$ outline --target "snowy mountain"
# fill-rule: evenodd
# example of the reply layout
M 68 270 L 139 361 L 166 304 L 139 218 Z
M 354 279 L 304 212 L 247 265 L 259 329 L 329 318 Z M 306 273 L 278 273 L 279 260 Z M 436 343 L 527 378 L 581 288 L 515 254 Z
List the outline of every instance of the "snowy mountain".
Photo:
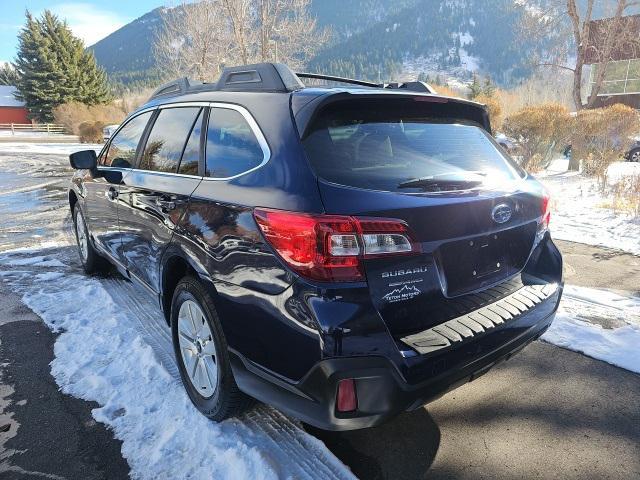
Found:
M 540 47 L 535 44 L 524 45 L 518 38 L 517 25 L 523 10 L 516 7 L 512 0 L 415 0 L 402 2 L 404 8 L 395 8 L 375 22 L 362 22 L 363 27 L 344 38 L 322 52 L 312 61 L 311 69 L 326 71 L 346 76 L 353 76 L 377 80 L 415 78 L 420 74 L 452 73 L 459 78 L 470 77 L 472 71 L 491 76 L 498 83 L 508 84 L 529 74 L 527 63 L 530 51 Z M 343 24 L 348 22 L 342 17 Z
M 490 76 L 499 83 L 507 84 L 528 75 L 527 58 L 536 45 L 525 46 L 517 37 L 516 26 L 521 10 L 515 7 L 513 0 L 349 0 L 313 0 L 311 9 L 320 27 L 330 27 L 333 33 L 332 43 L 311 61 L 308 69 L 332 74 L 365 78 L 375 80 L 398 80 L 426 74 L 447 73 L 467 79 L 474 72 Z M 155 83 L 158 78 L 152 53 L 153 40 L 162 25 L 163 8 L 157 8 L 121 28 L 91 47 L 99 64 L 103 66 L 113 81 L 129 84 L 137 82 Z
M 89 48 L 94 54 L 98 64 L 104 68 L 112 81 L 117 83 L 121 82 L 129 85 L 139 83 L 158 82 L 158 75 L 155 71 L 156 64 L 153 55 L 153 45 L 154 39 L 163 26 L 163 13 L 167 10 L 163 8 L 156 8 L 112 33 Z

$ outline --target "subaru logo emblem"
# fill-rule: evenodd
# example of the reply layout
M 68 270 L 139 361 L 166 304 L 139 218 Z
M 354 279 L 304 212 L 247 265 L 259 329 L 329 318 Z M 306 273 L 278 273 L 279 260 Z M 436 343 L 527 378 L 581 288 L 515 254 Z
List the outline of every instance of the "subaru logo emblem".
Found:
M 512 213 L 512 208 L 507 204 L 503 203 L 497 205 L 492 209 L 491 216 L 494 221 L 499 224 L 503 224 L 510 220 Z

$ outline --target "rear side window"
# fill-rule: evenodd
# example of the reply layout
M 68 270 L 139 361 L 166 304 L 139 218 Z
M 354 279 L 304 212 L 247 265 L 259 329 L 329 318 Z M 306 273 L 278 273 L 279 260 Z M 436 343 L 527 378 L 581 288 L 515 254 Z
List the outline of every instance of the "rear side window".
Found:
M 153 112 L 146 112 L 133 118 L 126 124 L 121 129 L 112 139 L 106 153 L 102 158 L 100 164 L 104 166 L 123 168 L 131 168 L 134 163 L 137 147 L 146 126 Z
M 242 114 L 235 110 L 223 108 L 211 108 L 208 125 L 206 147 L 206 176 L 217 178 L 225 178 L 238 175 L 259 166 L 265 159 L 264 153 L 251 127 Z
M 465 120 L 447 117 L 446 104 L 437 106 L 440 110 L 436 116 L 432 104 L 425 102 L 387 100 L 383 101 L 360 101 L 336 104 L 322 111 L 302 143 L 313 169 L 320 178 L 334 183 L 366 189 L 412 193 L 453 190 L 520 178 L 522 171 L 503 155 L 489 134 L 477 124 Z
M 194 124 L 181 159 L 179 167 L 179 174 L 198 175 L 198 170 L 200 154 L 200 147 L 202 127 L 202 119 L 204 110 L 201 110 Z
M 150 132 L 140 162 L 139 169 L 173 173 L 177 172 L 179 162 L 190 132 L 201 108 L 187 107 L 177 107 L 161 109 Z

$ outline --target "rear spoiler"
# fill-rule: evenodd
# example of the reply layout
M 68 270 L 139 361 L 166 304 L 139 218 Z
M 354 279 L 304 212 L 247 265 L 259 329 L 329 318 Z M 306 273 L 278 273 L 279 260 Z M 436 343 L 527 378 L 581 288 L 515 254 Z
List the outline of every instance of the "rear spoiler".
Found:
M 336 91 L 315 96 L 310 98 L 306 95 L 293 93 L 291 107 L 300 138 L 304 139 L 309 132 L 310 127 L 320 112 L 326 107 L 335 103 L 363 99 L 411 99 L 417 102 L 431 103 L 435 105 L 440 104 L 447 104 L 447 110 L 450 110 L 452 117 L 468 120 L 478 124 L 490 134 L 492 134 L 489 116 L 485 105 L 475 102 L 458 98 L 398 91 L 376 93 L 364 90 L 362 92 L 344 91 Z

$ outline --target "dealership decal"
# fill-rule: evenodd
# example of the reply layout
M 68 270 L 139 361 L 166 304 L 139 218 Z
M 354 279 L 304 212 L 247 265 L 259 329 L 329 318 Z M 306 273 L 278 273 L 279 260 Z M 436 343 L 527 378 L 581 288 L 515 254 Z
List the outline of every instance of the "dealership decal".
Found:
M 395 288 L 383 296 L 382 298 L 387 301 L 391 303 L 401 301 L 405 301 L 415 297 L 421 293 L 420 289 L 418 289 L 415 285 L 411 283 L 407 283 L 398 288 Z

